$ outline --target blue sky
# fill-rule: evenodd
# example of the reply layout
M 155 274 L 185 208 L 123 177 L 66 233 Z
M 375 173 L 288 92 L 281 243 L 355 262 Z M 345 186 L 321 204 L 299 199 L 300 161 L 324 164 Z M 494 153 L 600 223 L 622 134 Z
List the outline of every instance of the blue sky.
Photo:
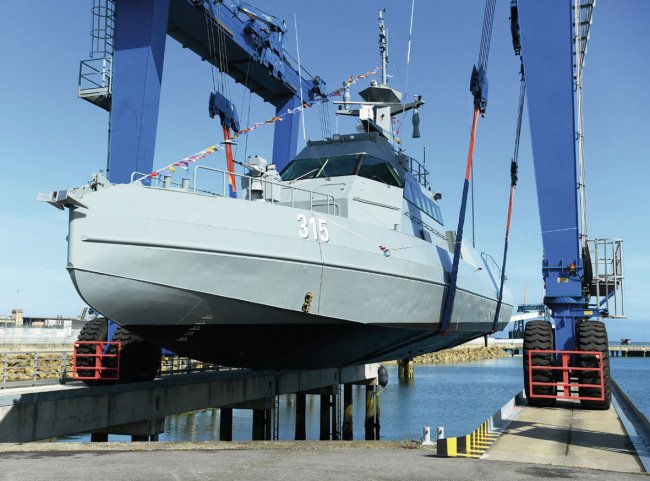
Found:
M 0 6 L 0 186 L 2 233 L 0 237 L 0 315 L 21 306 L 28 315 L 77 314 L 83 307 L 66 272 L 66 214 L 36 200 L 36 193 L 80 185 L 105 165 L 107 113 L 77 98 L 78 61 L 89 57 L 90 1 L 69 0 L 39 3 L 37 16 L 20 0 L 3 0 Z M 584 84 L 585 138 L 590 236 L 625 238 L 628 320 L 608 322 L 610 336 L 650 340 L 645 306 L 650 282 L 650 252 L 646 246 L 650 232 L 649 155 L 645 144 L 650 107 L 647 101 L 647 80 L 650 76 L 650 47 L 644 35 L 650 15 L 650 3 L 643 0 L 597 2 L 586 61 Z M 421 113 L 421 139 L 405 139 L 408 153 L 419 158 L 425 145 L 433 189 L 443 193 L 442 209 L 449 228 L 455 228 L 465 165 L 472 106 L 468 88 L 470 69 L 477 60 L 484 4 L 483 0 L 460 2 L 416 0 L 408 95 L 422 94 L 426 104 Z M 295 57 L 294 12 L 298 21 L 302 66 L 325 79 L 330 90 L 337 88 L 348 75 L 366 72 L 380 64 L 377 49 L 377 10 L 385 5 L 389 42 L 389 83 L 403 90 L 406 82 L 406 52 L 411 1 L 331 0 L 326 4 L 291 0 L 256 0 L 255 5 L 288 21 L 288 48 Z M 489 68 L 490 94 L 488 116 L 479 123 L 475 156 L 476 245 L 500 260 L 502 247 L 518 92 L 518 60 L 512 52 L 508 18 L 508 1 L 498 0 Z M 219 125 L 207 115 L 207 99 L 212 86 L 210 67 L 168 37 L 164 71 L 155 161 L 158 168 L 221 140 Z M 523 127 L 520 160 L 520 181 L 514 210 L 508 276 L 516 301 L 521 302 L 526 287 L 528 303 L 541 301 L 541 241 L 527 120 Z M 240 142 L 237 158 L 255 153 L 271 158 L 273 128 L 265 127 L 249 136 L 247 147 Z M 242 112 L 243 125 L 268 119 L 273 109 L 253 96 L 249 117 Z M 307 137 L 322 137 L 317 109 L 306 115 Z M 239 86 L 232 86 L 233 102 L 247 110 L 248 98 Z M 217 153 L 205 160 L 208 165 L 224 166 L 224 158 Z M 346 118 L 339 123 L 341 133 L 355 128 Z M 409 118 L 403 132 L 410 133 Z

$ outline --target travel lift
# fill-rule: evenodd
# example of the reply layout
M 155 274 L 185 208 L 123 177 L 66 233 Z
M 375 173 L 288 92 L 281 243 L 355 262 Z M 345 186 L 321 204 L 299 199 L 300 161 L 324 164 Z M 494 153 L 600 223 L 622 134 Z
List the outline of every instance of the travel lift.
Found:
M 551 406 L 557 398 L 580 399 L 584 407 L 606 409 L 610 402 L 607 338 L 604 323 L 591 318 L 624 317 L 622 240 L 587 239 L 582 126 L 582 68 L 594 0 L 543 2 L 532 0 L 511 1 L 511 24 L 515 52 L 522 55 L 522 72 L 525 65 L 526 87 L 544 252 L 542 269 L 546 290 L 544 304 L 551 310 L 553 321 L 530 321 L 524 331 L 524 381 L 530 405 Z M 79 97 L 110 111 L 108 178 L 113 183 L 130 183 L 132 173 L 152 171 L 165 41 L 167 34 L 275 106 L 277 114 L 300 105 L 301 91 L 304 101 L 312 100 L 324 91 L 324 83 L 317 77 L 302 78 L 284 51 L 285 23 L 240 0 L 93 0 L 92 59 L 81 62 Z M 104 352 L 110 354 L 122 347 L 121 367 L 130 365 L 125 347 L 139 343 L 144 346 L 131 352 L 151 350 L 145 341 L 135 339 L 114 323 L 100 325 L 88 324 L 79 340 L 119 341 L 117 346 L 105 343 Z M 275 125 L 273 161 L 280 170 L 296 153 L 299 117 L 290 116 Z M 473 137 L 478 116 L 487 106 L 487 49 L 484 41 L 471 87 L 475 100 Z M 238 122 L 234 107 L 217 91 L 210 100 L 211 115 L 220 117 L 226 147 L 230 147 L 229 132 Z M 156 355 L 139 356 L 140 372 L 127 374 L 127 378 L 150 377 L 155 370 Z M 87 376 L 97 377 L 95 351 L 89 352 Z M 516 159 L 513 159 L 511 201 L 516 183 Z M 453 309 L 453 295 L 445 308 Z M 493 15 L 494 0 L 487 0 Z M 471 172 L 471 150 L 468 168 Z
M 611 401 L 608 342 L 605 324 L 598 319 L 624 317 L 622 240 L 599 239 L 587 240 L 585 169 L 583 153 L 582 71 L 595 0 L 568 0 L 549 2 L 533 0 L 511 0 L 511 27 L 515 51 L 521 50 L 522 64 L 525 71 L 525 84 L 544 254 L 542 268 L 545 289 L 544 304 L 550 309 L 552 321 L 528 321 L 524 333 L 524 370 L 525 390 L 530 406 L 552 406 L 557 399 L 577 399 L 585 409 L 608 409 Z

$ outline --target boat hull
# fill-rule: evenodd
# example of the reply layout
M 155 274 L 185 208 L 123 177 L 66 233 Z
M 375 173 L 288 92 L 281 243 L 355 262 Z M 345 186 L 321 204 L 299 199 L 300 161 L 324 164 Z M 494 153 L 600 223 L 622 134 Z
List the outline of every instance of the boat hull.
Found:
M 487 266 L 461 262 L 454 314 L 447 336 L 434 335 L 439 326 L 451 255 L 443 245 L 414 238 L 395 230 L 340 217 L 265 203 L 211 197 L 132 184 L 111 187 L 83 196 L 83 206 L 70 209 L 68 269 L 79 294 L 93 308 L 148 340 L 186 356 L 223 365 L 267 369 L 300 369 L 330 367 L 413 356 L 458 344 L 491 331 L 496 307 L 497 275 Z M 326 220 L 329 240 L 325 242 L 300 236 L 298 214 Z M 507 292 L 498 327 L 507 324 L 513 307 Z

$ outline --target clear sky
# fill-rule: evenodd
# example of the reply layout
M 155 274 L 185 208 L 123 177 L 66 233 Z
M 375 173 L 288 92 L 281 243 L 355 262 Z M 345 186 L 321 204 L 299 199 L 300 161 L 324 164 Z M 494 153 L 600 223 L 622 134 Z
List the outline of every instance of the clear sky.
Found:
M 68 0 L 38 3 L 38 15 L 21 0 L 3 0 L 0 4 L 0 188 L 2 231 L 0 238 L 0 314 L 8 314 L 13 307 L 22 307 L 27 315 L 75 315 L 83 308 L 66 271 L 66 214 L 36 200 L 37 193 L 80 185 L 106 164 L 107 113 L 77 98 L 79 61 L 88 57 L 90 46 L 90 0 Z M 650 76 L 650 47 L 646 34 L 650 3 L 644 0 L 608 0 L 597 2 L 586 61 L 584 84 L 585 139 L 590 236 L 624 238 L 628 321 L 609 321 L 610 338 L 628 337 L 650 341 L 647 293 L 650 286 L 650 204 L 648 190 L 650 156 L 646 145 L 650 104 L 647 99 L 647 83 Z M 426 104 L 421 113 L 421 139 L 404 139 L 408 154 L 419 158 L 425 146 L 433 188 L 443 193 L 442 208 L 449 229 L 456 227 L 473 104 L 468 89 L 470 69 L 477 59 L 484 5 L 484 0 L 454 1 L 416 0 L 407 95 L 422 94 Z M 361 74 L 379 65 L 377 42 L 377 9 L 385 6 L 389 46 L 389 83 L 404 91 L 407 78 L 406 54 L 411 1 L 375 0 L 312 2 L 293 0 L 251 0 L 257 6 L 288 21 L 288 49 L 295 57 L 294 12 L 297 17 L 302 65 L 311 73 L 322 76 L 331 91 L 351 74 Z M 476 232 L 477 247 L 490 253 L 500 262 L 501 257 L 518 94 L 518 61 L 511 47 L 507 0 L 498 0 L 489 68 L 490 94 L 487 118 L 480 120 L 475 156 Z M 213 85 L 209 66 L 168 36 L 155 158 L 159 168 L 221 140 L 219 125 L 207 115 L 207 99 Z M 528 303 L 541 302 L 541 241 L 527 120 L 522 131 L 519 187 L 514 211 L 508 273 L 509 285 L 519 303 L 526 288 Z M 267 119 L 273 110 L 254 96 L 248 116 L 248 98 L 239 86 L 232 86 L 233 100 L 240 107 L 244 126 Z M 272 127 L 259 129 L 237 147 L 237 159 L 256 153 L 271 159 Z M 323 136 L 317 108 L 306 113 L 307 138 Z M 205 163 L 224 167 L 225 160 L 217 153 Z M 353 131 L 354 125 L 347 119 L 339 123 L 340 132 Z M 404 138 L 410 133 L 410 117 L 403 128 Z M 335 125 L 332 106 L 329 121 Z

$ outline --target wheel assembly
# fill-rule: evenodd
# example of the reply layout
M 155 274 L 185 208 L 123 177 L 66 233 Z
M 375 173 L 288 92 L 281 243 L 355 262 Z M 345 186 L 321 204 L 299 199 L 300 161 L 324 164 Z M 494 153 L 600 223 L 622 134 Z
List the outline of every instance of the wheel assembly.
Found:
M 577 331 L 578 350 L 583 351 L 594 351 L 599 352 L 602 360 L 603 385 L 604 396 L 604 400 L 581 400 L 581 406 L 586 409 L 603 410 L 609 409 L 611 402 L 610 377 L 610 370 L 608 344 L 607 333 L 605 324 L 600 321 L 583 321 L 578 324 Z M 594 370 L 592 371 L 579 371 L 579 376 L 580 384 L 601 384 L 601 377 L 600 372 Z M 577 367 L 597 368 L 600 364 L 600 360 L 595 355 L 577 355 Z M 585 397 L 600 398 L 602 392 L 600 387 L 579 387 L 580 397 Z
M 119 383 L 150 381 L 154 379 L 160 369 L 161 359 L 161 349 L 153 344 L 122 327 L 118 327 L 112 341 L 121 343 L 121 347 L 119 359 Z M 104 365 L 108 367 L 116 367 L 117 363 L 117 358 L 105 358 Z M 107 354 L 115 354 L 118 346 L 110 345 Z
M 97 317 L 86 322 L 82 328 L 78 336 L 78 341 L 85 342 L 106 342 L 108 331 L 108 320 L 103 317 Z M 81 344 L 76 347 L 77 356 L 76 361 L 77 370 L 76 374 L 80 377 L 94 377 L 97 371 L 93 369 L 83 369 L 83 367 L 94 367 L 96 364 L 96 357 L 86 357 L 96 353 L 96 346 L 89 344 Z M 84 383 L 90 386 L 104 384 L 106 381 L 96 380 L 83 380 Z
M 525 327 L 524 334 L 523 367 L 525 391 L 529 406 L 547 407 L 555 405 L 555 398 L 535 398 L 530 394 L 556 396 L 556 385 L 542 386 L 534 386 L 533 391 L 530 390 L 529 354 L 528 351 L 535 350 L 554 350 L 554 333 L 550 322 L 546 321 L 529 321 Z M 534 369 L 532 372 L 532 379 L 534 382 L 555 383 L 554 371 L 551 369 Z M 531 358 L 533 366 L 553 367 L 554 362 L 554 357 L 552 353 L 547 354 L 537 353 L 533 353 Z
M 119 380 L 97 380 L 83 379 L 84 383 L 91 386 L 119 383 L 149 381 L 155 378 L 160 368 L 161 356 L 161 349 L 122 327 L 118 327 L 112 341 L 121 343 L 121 348 L 119 354 Z M 83 369 L 96 366 L 96 358 L 85 356 L 95 354 L 97 347 L 93 344 L 81 344 L 76 347 L 76 375 L 81 378 L 94 377 L 97 371 L 93 369 Z M 89 320 L 83 327 L 78 337 L 78 341 L 89 342 L 106 342 L 108 337 L 108 319 L 101 317 Z M 118 366 L 118 357 L 104 357 L 102 361 L 102 367 L 110 369 L 104 371 L 112 376 Z M 110 344 L 105 354 L 114 356 L 118 351 L 116 345 Z

